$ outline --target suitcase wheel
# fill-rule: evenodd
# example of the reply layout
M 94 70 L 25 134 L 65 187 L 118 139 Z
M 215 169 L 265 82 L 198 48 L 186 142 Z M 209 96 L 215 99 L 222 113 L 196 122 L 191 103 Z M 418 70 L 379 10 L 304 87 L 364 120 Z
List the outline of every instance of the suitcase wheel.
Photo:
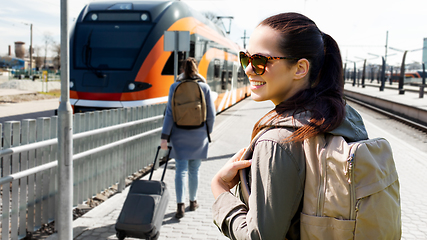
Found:
M 120 240 L 124 240 L 126 236 L 125 232 L 121 231 L 117 231 L 116 234 L 117 238 Z
M 160 234 L 159 230 L 155 235 L 151 237 L 147 237 L 148 240 L 157 240 L 159 238 Z

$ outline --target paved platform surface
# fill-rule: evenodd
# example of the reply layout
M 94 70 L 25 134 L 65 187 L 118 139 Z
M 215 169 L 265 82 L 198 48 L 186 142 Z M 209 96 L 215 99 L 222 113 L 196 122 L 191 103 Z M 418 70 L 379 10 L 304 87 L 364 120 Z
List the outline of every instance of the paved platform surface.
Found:
M 176 207 L 174 188 L 174 176 L 173 161 L 169 164 L 165 179 L 166 184 L 171 191 L 171 198 L 165 216 L 159 239 L 226 239 L 212 222 L 211 207 L 214 200 L 210 188 L 210 181 L 216 173 L 235 152 L 249 143 L 252 128 L 256 121 L 274 107 L 270 102 L 256 103 L 249 98 L 240 103 L 218 116 L 212 136 L 213 141 L 210 146 L 208 159 L 202 163 L 200 170 L 200 178 L 198 196 L 200 208 L 193 212 L 186 212 L 185 217 L 179 220 L 174 218 Z M 410 144 L 396 137 L 392 133 L 385 131 L 376 124 L 370 121 L 370 116 L 363 116 L 370 138 L 381 137 L 387 138 L 392 145 L 399 176 L 401 187 L 402 217 L 402 228 L 403 232 L 402 239 L 427 239 L 427 207 L 424 202 L 427 197 L 425 172 L 427 172 L 427 153 L 415 148 Z M 114 226 L 128 191 L 127 187 L 124 192 L 115 195 L 105 202 L 73 222 L 74 239 L 96 240 L 107 239 L 116 239 Z M 159 168 L 155 173 L 154 178 L 159 177 L 163 168 Z M 56 233 L 47 239 L 53 240 L 58 238 Z M 406 98 L 412 98 L 409 94 Z

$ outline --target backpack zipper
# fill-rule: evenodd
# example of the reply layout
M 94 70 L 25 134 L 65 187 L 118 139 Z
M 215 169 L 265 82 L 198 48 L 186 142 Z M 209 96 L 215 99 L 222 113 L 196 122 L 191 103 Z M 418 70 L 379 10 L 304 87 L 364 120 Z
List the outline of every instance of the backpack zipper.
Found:
M 325 165 L 326 165 L 325 149 L 324 147 L 321 151 L 320 156 L 321 154 L 321 160 L 319 165 L 320 169 L 320 181 L 318 193 L 317 210 L 316 216 L 322 216 L 324 203 L 325 188 L 326 182 L 325 184 L 326 178 L 326 169 Z
M 354 164 L 355 150 L 353 149 L 357 149 L 358 146 L 353 146 L 350 150 L 350 156 L 347 160 L 347 169 L 346 173 L 350 189 L 350 220 L 354 220 L 355 218 L 355 208 L 356 198 L 355 194 L 354 177 Z

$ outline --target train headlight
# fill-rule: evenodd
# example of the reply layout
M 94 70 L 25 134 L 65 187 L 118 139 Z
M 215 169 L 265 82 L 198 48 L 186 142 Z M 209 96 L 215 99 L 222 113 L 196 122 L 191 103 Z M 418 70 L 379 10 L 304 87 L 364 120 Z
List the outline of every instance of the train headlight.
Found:
M 128 86 L 128 89 L 132 91 L 133 90 L 135 89 L 135 84 L 134 83 L 130 83 Z
M 143 21 L 147 21 L 148 19 L 148 15 L 146 13 L 142 13 L 144 14 L 141 14 L 141 20 Z
M 74 86 L 74 82 L 72 81 L 70 81 L 69 86 L 71 88 L 75 87 Z
M 96 21 L 98 19 L 98 15 L 94 13 L 94 14 L 91 15 L 91 19 L 94 21 Z

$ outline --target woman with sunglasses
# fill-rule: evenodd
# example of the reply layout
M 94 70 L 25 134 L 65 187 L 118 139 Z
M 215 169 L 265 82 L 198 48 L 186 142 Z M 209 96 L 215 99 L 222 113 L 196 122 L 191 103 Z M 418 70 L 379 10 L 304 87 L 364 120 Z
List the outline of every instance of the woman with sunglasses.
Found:
M 212 180 L 211 187 L 215 200 L 213 207 L 214 222 L 225 235 L 232 239 L 300 239 L 300 216 L 303 206 L 302 202 L 304 191 L 305 169 L 305 157 L 303 149 L 303 141 L 310 141 L 311 137 L 324 133 L 344 136 L 349 141 L 356 141 L 368 138 L 362 119 L 356 111 L 344 103 L 343 96 L 343 80 L 341 55 L 337 44 L 332 37 L 321 32 L 313 21 L 303 15 L 295 13 L 284 13 L 267 18 L 257 26 L 250 38 L 247 50 L 240 53 L 241 64 L 251 83 L 252 98 L 256 101 L 270 100 L 277 106 L 255 124 L 252 135 L 253 144 L 251 160 L 240 160 L 245 149 L 240 150 L 216 175 Z M 233 195 L 230 191 L 240 181 L 238 171 L 250 166 L 250 185 L 251 193 L 247 202 Z

